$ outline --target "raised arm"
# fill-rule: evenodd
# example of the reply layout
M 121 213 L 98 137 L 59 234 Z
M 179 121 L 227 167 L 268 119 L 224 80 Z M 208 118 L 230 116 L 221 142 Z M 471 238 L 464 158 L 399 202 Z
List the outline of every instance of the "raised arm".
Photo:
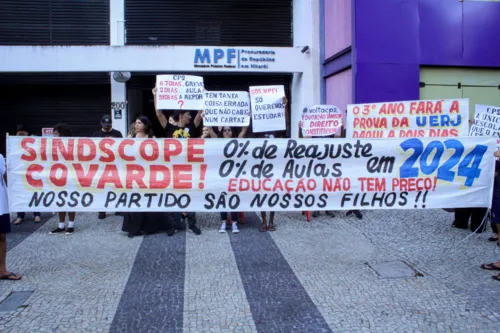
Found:
M 238 138 L 245 138 L 246 134 L 248 130 L 248 126 L 245 126 L 244 128 L 243 126 L 238 136 Z
M 160 111 L 157 107 L 156 96 L 157 90 L 156 86 L 152 91 L 153 95 L 155 111 L 157 117 L 162 127 L 165 128 L 167 125 L 167 121 L 168 121 L 166 117 L 161 110 Z
M 298 134 L 299 138 L 311 138 L 311 136 L 303 136 L 302 131 L 302 121 L 299 121 L 298 130 Z
M 193 122 L 194 126 L 197 128 L 202 124 L 203 120 L 204 113 L 203 110 L 199 110 Z

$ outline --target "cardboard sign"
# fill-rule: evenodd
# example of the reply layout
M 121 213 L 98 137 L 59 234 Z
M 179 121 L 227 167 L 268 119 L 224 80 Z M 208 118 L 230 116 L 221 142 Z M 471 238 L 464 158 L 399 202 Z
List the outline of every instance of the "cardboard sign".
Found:
M 45 137 L 53 137 L 53 128 L 42 128 L 42 136 Z
M 284 86 L 254 86 L 250 88 L 250 94 L 252 110 L 253 132 L 257 133 L 262 132 L 266 132 L 277 131 L 286 129 L 285 111 L 285 107 L 283 103 L 283 97 L 285 97 Z
M 242 127 L 249 126 L 250 122 L 250 100 L 248 92 L 243 92 L 218 91 L 216 92 L 205 92 L 204 107 L 204 118 L 203 122 L 205 126 L 223 126 Z
M 163 110 L 199 110 L 203 109 L 204 88 L 203 77 L 186 75 L 157 75 L 156 85 L 157 90 L 156 97 L 157 108 Z
M 302 120 L 302 132 L 303 136 L 330 136 L 336 134 L 338 130 L 342 127 L 342 122 L 343 114 L 336 106 L 330 105 L 315 105 L 303 109 L 301 120 Z
M 497 142 L 497 149 L 500 149 L 500 107 L 483 105 L 475 105 L 475 112 L 474 123 L 471 127 L 469 131 L 469 136 L 483 136 L 492 137 L 496 138 Z
M 333 139 L 216 139 L 181 139 L 52 138 L 8 136 L 7 141 L 10 209 L 15 212 L 94 211 L 168 211 L 172 212 L 265 211 L 341 210 L 360 209 L 422 209 L 456 207 L 491 207 L 493 188 L 495 139 L 486 137 L 381 139 L 377 140 Z
M 455 137 L 468 135 L 469 99 L 449 99 L 447 100 L 424 100 L 348 105 L 346 136 L 350 138 L 381 138 L 414 137 Z

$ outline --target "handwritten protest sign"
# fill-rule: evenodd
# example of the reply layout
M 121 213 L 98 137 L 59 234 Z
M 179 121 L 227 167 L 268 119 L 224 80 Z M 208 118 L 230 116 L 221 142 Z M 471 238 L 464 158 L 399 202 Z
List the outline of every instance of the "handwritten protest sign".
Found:
M 282 100 L 285 97 L 284 86 L 254 86 L 250 88 L 250 94 L 252 110 L 253 132 L 259 133 L 260 132 L 266 132 L 284 130 L 286 129 L 285 112 L 285 107 Z
M 377 140 L 339 139 L 268 140 L 264 139 L 127 139 L 105 138 L 51 138 L 10 136 L 7 140 L 8 154 L 9 199 L 11 211 L 207 211 L 293 211 L 316 210 L 444 208 L 451 207 L 489 207 L 491 203 L 494 169 L 495 139 L 486 137 L 384 139 Z
M 249 126 L 250 122 L 250 101 L 248 92 L 238 92 L 218 91 L 216 92 L 205 92 L 204 105 L 204 120 L 203 122 L 205 126 L 225 126 L 242 127 Z
M 342 127 L 342 113 L 336 106 L 330 105 L 315 105 L 303 109 L 302 118 L 301 117 L 302 131 L 303 136 L 330 136 L 336 134 L 338 130 Z
M 186 75 L 157 75 L 156 80 L 156 85 L 157 91 L 156 96 L 157 108 L 164 110 L 199 110 L 203 109 L 203 98 L 204 90 L 203 77 Z
M 427 100 L 348 105 L 347 122 L 347 138 L 364 138 L 431 137 L 455 137 L 468 135 L 469 99 L 456 99 L 454 100 Z
M 470 136 L 483 136 L 492 137 L 496 138 L 497 144 L 497 148 L 500 149 L 500 107 L 481 105 L 475 105 L 475 119 L 474 125 L 471 126 L 469 133 Z

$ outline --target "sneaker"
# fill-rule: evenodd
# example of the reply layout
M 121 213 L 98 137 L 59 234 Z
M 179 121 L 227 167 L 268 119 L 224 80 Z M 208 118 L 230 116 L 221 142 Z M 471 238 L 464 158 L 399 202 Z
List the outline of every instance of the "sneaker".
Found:
M 176 230 L 174 227 L 170 227 L 172 228 L 167 229 L 167 235 L 169 236 L 173 236 L 175 234 Z
M 221 225 L 220 230 L 219 228 L 219 233 L 226 233 L 226 230 L 227 226 L 226 222 L 223 222 Z
M 312 215 L 315 219 L 316 218 L 320 216 L 320 212 L 318 211 L 314 211 Z
M 201 231 L 197 226 L 193 225 L 194 226 L 190 226 L 189 229 L 192 232 L 197 235 L 200 235 L 201 233 Z
M 57 234 L 61 234 L 65 232 L 66 230 L 63 228 L 57 228 L 53 230 L 48 233 L 52 235 Z
M 74 232 L 74 228 L 67 228 L 66 231 L 66 233 L 64 234 L 68 235 L 72 235 Z
M 233 223 L 232 226 L 232 233 L 234 234 L 239 233 L 239 231 L 237 223 Z
M 98 220 L 99 219 L 101 220 L 106 218 L 106 213 L 104 212 L 99 212 L 98 216 Z

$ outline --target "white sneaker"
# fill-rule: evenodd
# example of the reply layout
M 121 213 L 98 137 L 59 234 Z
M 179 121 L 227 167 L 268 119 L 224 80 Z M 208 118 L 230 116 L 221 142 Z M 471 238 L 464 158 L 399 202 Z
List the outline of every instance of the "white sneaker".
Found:
M 237 223 L 233 223 L 232 226 L 232 233 L 234 234 L 239 233 L 239 229 L 238 228 Z
M 221 225 L 220 230 L 219 228 L 219 233 L 226 233 L 226 226 L 227 226 L 226 222 L 223 222 Z

